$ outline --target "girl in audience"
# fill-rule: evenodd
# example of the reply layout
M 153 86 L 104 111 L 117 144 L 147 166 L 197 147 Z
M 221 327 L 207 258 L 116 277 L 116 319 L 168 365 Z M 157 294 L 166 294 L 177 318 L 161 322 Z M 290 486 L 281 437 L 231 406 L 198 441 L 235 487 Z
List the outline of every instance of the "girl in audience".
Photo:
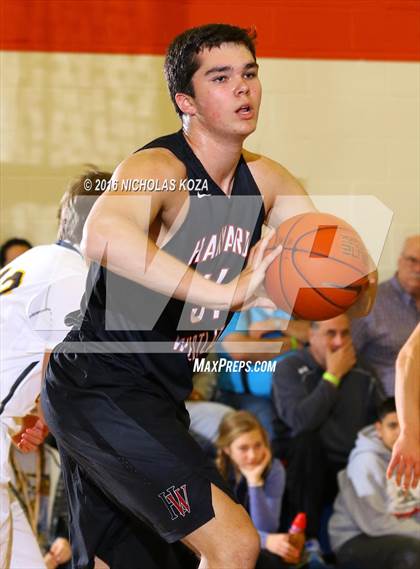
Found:
M 302 551 L 293 544 L 293 536 L 287 533 L 278 533 L 282 499 L 285 487 L 285 469 L 279 460 L 272 457 L 267 434 L 257 419 L 248 411 L 237 411 L 227 414 L 221 422 L 217 444 L 217 465 L 222 475 L 231 485 L 239 502 L 246 508 L 261 538 L 261 553 L 255 569 L 265 569 L 290 567 L 290 564 L 301 564 Z

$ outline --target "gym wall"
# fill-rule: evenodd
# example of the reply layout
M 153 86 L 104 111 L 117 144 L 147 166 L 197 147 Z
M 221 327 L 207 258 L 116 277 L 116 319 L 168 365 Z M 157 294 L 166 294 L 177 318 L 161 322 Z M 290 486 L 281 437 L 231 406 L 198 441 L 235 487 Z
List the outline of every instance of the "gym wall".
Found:
M 246 2 L 222 2 L 99 0 L 5 0 L 2 19 L 1 194 L 2 219 L 0 241 L 12 236 L 24 236 L 37 244 L 51 241 L 55 234 L 55 211 L 66 182 L 88 162 L 110 170 L 129 153 L 154 137 L 180 128 L 168 95 L 162 72 L 164 50 L 171 38 L 184 29 L 207 22 L 225 22 L 257 29 L 263 96 L 259 126 L 245 146 L 278 160 L 298 177 L 311 195 L 373 195 L 395 214 L 380 263 L 381 279 L 392 274 L 404 236 L 419 231 L 420 129 L 420 4 L 410 0 L 301 0 Z

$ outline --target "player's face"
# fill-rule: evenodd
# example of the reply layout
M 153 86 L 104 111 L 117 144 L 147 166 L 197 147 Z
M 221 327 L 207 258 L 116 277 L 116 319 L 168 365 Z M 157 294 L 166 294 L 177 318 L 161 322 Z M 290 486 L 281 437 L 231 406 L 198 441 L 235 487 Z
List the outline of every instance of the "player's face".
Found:
M 323 322 L 319 322 L 317 327 L 310 330 L 309 339 L 312 353 L 320 364 L 325 366 L 327 351 L 331 351 L 334 352 L 343 347 L 345 343 L 349 341 L 350 337 L 350 331 L 349 320 L 347 316 L 343 315 Z
M 249 50 L 242 44 L 225 43 L 218 48 L 206 49 L 198 55 L 200 66 L 192 78 L 194 91 L 193 106 L 193 115 L 195 120 L 208 130 L 217 132 L 227 136 L 239 136 L 243 139 L 255 130 L 257 122 L 261 98 L 261 86 L 258 76 L 258 66 Z
M 244 468 L 249 468 L 260 465 L 264 457 L 265 444 L 260 430 L 255 429 L 237 437 L 225 451 L 229 455 L 231 460 L 239 469 Z
M 398 279 L 405 290 L 410 294 L 419 295 L 420 293 L 420 237 L 409 239 L 399 259 L 398 266 Z
M 398 418 L 396 412 L 392 412 L 387 414 L 383 419 L 375 424 L 378 435 L 382 440 L 385 446 L 391 451 L 400 433 L 400 428 Z

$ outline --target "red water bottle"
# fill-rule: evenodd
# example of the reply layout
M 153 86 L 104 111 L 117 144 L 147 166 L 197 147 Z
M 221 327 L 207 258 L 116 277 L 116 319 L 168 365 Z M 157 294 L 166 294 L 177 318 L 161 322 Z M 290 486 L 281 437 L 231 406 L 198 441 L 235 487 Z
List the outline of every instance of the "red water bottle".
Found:
M 291 544 L 298 549 L 301 557 L 304 547 L 306 538 L 305 537 L 305 531 L 307 523 L 306 514 L 301 512 L 297 514 L 292 523 L 289 530 L 289 540 Z

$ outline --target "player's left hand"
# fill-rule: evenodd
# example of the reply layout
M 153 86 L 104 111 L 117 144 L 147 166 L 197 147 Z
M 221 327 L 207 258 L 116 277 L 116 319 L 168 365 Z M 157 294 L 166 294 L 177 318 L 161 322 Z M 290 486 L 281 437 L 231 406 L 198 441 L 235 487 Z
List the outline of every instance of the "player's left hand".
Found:
M 47 427 L 40 417 L 29 415 L 23 419 L 23 429 L 16 435 L 12 439 L 20 451 L 26 453 L 36 450 L 44 441 L 49 432 Z
M 267 269 L 278 255 L 280 255 L 283 246 L 280 244 L 272 250 L 267 253 L 269 244 L 274 234 L 274 229 L 270 229 L 264 237 L 254 245 L 250 252 L 246 266 L 239 276 L 225 287 L 233 287 L 234 291 L 230 309 L 234 311 L 241 310 L 246 310 L 252 307 L 259 307 L 273 310 L 277 307 L 267 296 L 264 292 L 263 285 Z
M 368 315 L 373 307 L 376 298 L 378 283 L 378 272 L 375 267 L 367 276 L 368 280 L 368 283 L 358 299 L 351 307 L 346 313 L 350 318 L 360 318 Z M 373 265 L 373 262 L 370 263 Z
M 393 447 L 392 456 L 387 471 L 387 477 L 391 478 L 395 471 L 396 474 L 396 482 L 399 487 L 401 483 L 406 491 L 410 488 L 416 488 L 420 478 L 420 441 L 406 434 L 401 433 L 398 438 Z
M 71 558 L 72 553 L 70 544 L 68 540 L 64 538 L 56 538 L 51 547 L 49 553 L 53 555 L 54 559 L 58 565 L 64 564 L 64 563 L 68 562 Z

